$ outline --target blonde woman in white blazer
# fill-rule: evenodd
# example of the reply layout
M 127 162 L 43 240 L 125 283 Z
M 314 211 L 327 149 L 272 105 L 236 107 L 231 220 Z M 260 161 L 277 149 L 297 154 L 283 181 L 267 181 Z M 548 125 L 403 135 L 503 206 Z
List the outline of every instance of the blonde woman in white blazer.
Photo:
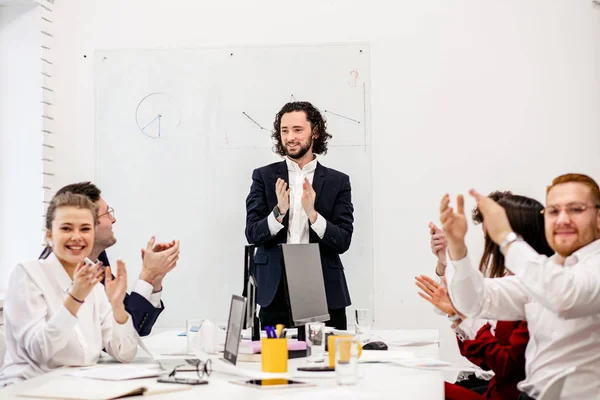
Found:
M 96 363 L 103 349 L 121 362 L 129 362 L 136 356 L 138 337 L 131 320 L 125 309 L 123 303 L 127 287 L 127 275 L 124 263 L 119 260 L 117 276 L 113 278 L 109 267 L 103 268 L 101 264 L 87 265 L 83 260 L 92 251 L 97 212 L 95 204 L 84 196 L 67 193 L 55 197 L 49 206 L 46 219 L 47 241 L 53 248 L 53 254 L 44 260 L 34 260 L 18 264 L 11 274 L 4 304 L 6 352 L 3 366 L 0 372 L 0 387 L 8 383 L 25 380 L 64 366 L 84 366 Z M 105 286 L 99 283 L 104 278 Z

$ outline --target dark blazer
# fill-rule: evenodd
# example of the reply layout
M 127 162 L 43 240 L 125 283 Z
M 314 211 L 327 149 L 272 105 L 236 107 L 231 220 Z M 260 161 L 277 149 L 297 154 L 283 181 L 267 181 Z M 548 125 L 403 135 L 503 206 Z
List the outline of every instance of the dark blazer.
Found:
M 343 173 L 324 167 L 318 162 L 313 179 L 313 187 L 316 193 L 315 209 L 326 221 L 326 228 L 323 240 L 310 228 L 310 243 L 319 243 L 328 306 L 331 310 L 350 306 L 351 302 L 343 267 L 339 255 L 348 250 L 353 232 L 353 206 L 351 200 L 351 189 L 349 177 Z M 289 183 L 287 164 L 283 161 L 253 170 L 251 190 L 246 200 L 246 227 L 245 232 L 248 242 L 257 246 L 255 258 L 255 274 L 257 281 L 257 303 L 264 307 L 272 303 L 282 276 L 281 263 L 281 251 L 278 245 L 287 241 L 289 211 L 283 219 L 284 228 L 272 237 L 268 225 L 267 218 L 277 204 L 275 189 L 277 179 L 280 178 Z
M 158 317 L 164 309 L 164 305 L 161 299 L 161 307 L 159 308 L 154 307 L 148 300 L 136 292 L 131 292 L 131 294 L 125 294 L 124 304 L 126 311 L 131 315 L 134 326 L 140 336 L 145 336 L 149 335 Z M 98 255 L 98 261 L 102 262 L 104 266 L 110 266 L 106 252 L 104 251 Z M 104 280 L 102 282 L 104 285 Z
M 161 300 L 161 307 L 159 308 L 154 307 L 149 301 L 139 294 L 133 291 L 131 294 L 126 294 L 124 301 L 124 305 L 127 312 L 131 315 L 134 326 L 140 336 L 146 336 L 150 334 L 153 326 L 161 312 L 164 310 L 164 305 Z M 98 255 L 98 261 L 100 261 L 106 266 L 110 265 L 105 250 Z M 47 246 L 40 255 L 38 259 L 46 259 L 52 251 L 51 247 Z M 104 284 L 104 280 L 102 280 L 102 284 Z

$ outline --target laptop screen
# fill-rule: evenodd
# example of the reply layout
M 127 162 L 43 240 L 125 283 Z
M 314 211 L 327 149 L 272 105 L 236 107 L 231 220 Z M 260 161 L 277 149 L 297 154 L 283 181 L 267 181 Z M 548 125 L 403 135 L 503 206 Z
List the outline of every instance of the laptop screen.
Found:
M 235 365 L 237 360 L 237 356 L 240 342 L 244 319 L 244 315 L 246 306 L 246 298 L 241 296 L 233 295 L 231 302 L 227 328 L 226 335 L 226 339 L 224 349 L 224 359 Z

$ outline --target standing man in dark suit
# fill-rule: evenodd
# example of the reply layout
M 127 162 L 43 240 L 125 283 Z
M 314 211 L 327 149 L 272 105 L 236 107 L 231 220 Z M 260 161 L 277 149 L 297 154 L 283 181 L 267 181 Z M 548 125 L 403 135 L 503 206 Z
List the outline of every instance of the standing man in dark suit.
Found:
M 140 336 L 146 336 L 150 334 L 151 330 L 159 315 L 164 309 L 164 305 L 161 299 L 163 277 L 174 268 L 179 257 L 179 241 L 174 241 L 167 243 L 155 243 L 154 236 L 142 251 L 142 258 L 143 264 L 139 279 L 135 283 L 131 294 L 126 294 L 124 304 L 127 312 L 131 315 L 135 328 Z M 105 267 L 110 265 L 105 249 L 114 245 L 117 241 L 111 226 L 116 222 L 113 210 L 102 197 L 100 189 L 91 182 L 82 182 L 65 186 L 57 191 L 56 195 L 69 192 L 86 196 L 98 206 L 98 222 L 95 228 L 95 235 L 94 246 L 88 258 L 94 261 L 101 261 Z M 44 259 L 52 252 L 52 248 L 48 245 L 39 257 Z
M 245 234 L 249 243 L 258 246 L 255 257 L 255 273 L 257 280 L 257 302 L 261 306 L 259 317 L 263 326 L 288 323 L 289 319 L 282 279 L 280 243 L 319 243 L 329 313 L 331 318 L 327 325 L 346 330 L 347 325 L 345 309 L 351 303 L 343 267 L 339 255 L 348 250 L 353 232 L 353 209 L 349 176 L 326 167 L 317 162 L 316 154 L 327 154 L 327 142 L 332 136 L 326 132 L 326 123 L 320 112 L 309 102 L 292 102 L 286 104 L 275 117 L 273 136 L 275 153 L 286 158 L 283 162 L 274 163 L 254 170 L 250 192 L 246 200 L 247 217 Z

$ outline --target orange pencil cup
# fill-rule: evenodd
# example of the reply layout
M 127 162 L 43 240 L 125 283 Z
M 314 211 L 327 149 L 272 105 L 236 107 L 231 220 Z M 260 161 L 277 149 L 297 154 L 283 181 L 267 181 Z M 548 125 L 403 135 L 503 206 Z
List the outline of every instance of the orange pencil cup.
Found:
M 286 373 L 288 370 L 288 342 L 287 338 L 263 338 L 261 341 L 261 354 L 262 372 L 281 373 Z

